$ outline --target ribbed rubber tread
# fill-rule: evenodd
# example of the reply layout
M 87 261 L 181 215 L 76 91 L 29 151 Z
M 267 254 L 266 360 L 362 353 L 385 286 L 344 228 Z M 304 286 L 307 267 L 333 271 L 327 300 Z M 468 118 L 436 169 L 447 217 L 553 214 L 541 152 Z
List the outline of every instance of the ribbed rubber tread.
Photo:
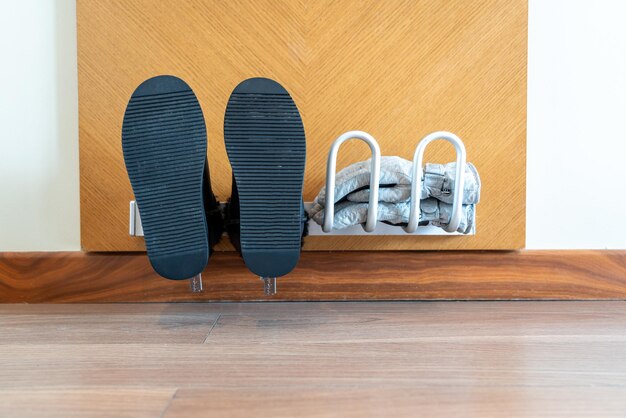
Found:
M 202 182 L 206 156 L 207 143 L 206 128 L 201 108 L 193 91 L 180 80 L 176 78 L 175 91 L 155 92 L 145 95 L 141 94 L 143 85 L 138 88 L 131 98 L 125 113 L 122 131 L 122 144 L 125 163 L 141 216 L 148 256 L 157 273 L 171 279 L 185 279 L 202 272 L 208 260 L 208 234 L 202 194 Z
M 306 153 L 306 143 L 302 120 L 295 104 L 288 93 L 256 93 L 250 92 L 238 93 L 236 88 L 227 105 L 224 127 L 226 147 L 239 193 L 240 205 L 241 248 L 244 260 L 251 271 L 261 276 L 277 277 L 288 273 L 295 265 L 299 257 L 302 237 L 302 192 Z

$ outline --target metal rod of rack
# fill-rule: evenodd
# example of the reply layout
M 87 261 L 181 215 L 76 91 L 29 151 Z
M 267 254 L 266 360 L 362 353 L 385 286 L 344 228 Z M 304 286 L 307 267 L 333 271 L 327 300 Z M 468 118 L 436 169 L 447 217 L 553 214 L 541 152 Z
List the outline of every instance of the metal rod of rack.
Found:
M 460 223 L 464 188 L 466 157 L 466 151 L 463 143 L 459 137 L 449 132 L 443 131 L 438 131 L 430 134 L 423 138 L 418 145 L 414 153 L 411 190 L 411 199 L 409 220 L 408 225 L 403 229 L 408 233 L 412 233 L 416 231 L 419 225 L 420 213 L 420 202 L 423 178 L 423 160 L 426 147 L 432 142 L 439 139 L 447 141 L 454 146 L 457 155 L 454 194 L 455 199 L 453 203 L 452 214 L 449 224 L 444 228 L 446 232 L 455 232 Z
M 333 143 L 330 150 L 327 163 L 326 182 L 326 196 L 325 203 L 323 231 L 327 233 L 331 232 L 334 220 L 335 188 L 335 182 L 337 155 L 340 147 L 345 141 L 352 139 L 358 139 L 367 143 L 371 151 L 370 195 L 368 205 L 367 219 L 362 228 L 367 232 L 372 232 L 376 227 L 377 222 L 378 202 L 380 170 L 381 158 L 380 148 L 374 137 L 367 133 L 362 131 L 349 131 L 339 136 Z

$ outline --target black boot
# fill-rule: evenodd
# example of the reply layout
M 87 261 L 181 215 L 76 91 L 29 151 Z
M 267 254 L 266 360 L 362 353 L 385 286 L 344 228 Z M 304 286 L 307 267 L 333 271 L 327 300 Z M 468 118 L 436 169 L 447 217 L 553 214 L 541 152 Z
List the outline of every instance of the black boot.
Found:
M 224 124 L 224 131 L 226 147 L 233 171 L 233 190 L 226 216 L 227 229 L 234 246 L 240 251 L 247 266 L 252 272 L 260 276 L 273 278 L 285 275 L 295 267 L 299 259 L 306 217 L 302 201 L 302 192 L 306 154 L 306 145 L 303 124 L 297 108 L 289 94 L 280 84 L 266 78 L 253 78 L 240 83 L 232 93 L 227 106 Z
M 202 110 L 194 93 L 184 81 L 172 76 L 157 76 L 142 83 L 133 93 L 125 112 L 122 133 L 122 145 L 125 163 L 141 217 L 148 256 L 155 271 L 164 277 L 171 279 L 189 279 L 201 273 L 206 265 L 213 245 L 219 240 L 222 230 L 221 216 L 217 202 L 211 190 L 207 159 L 207 135 Z

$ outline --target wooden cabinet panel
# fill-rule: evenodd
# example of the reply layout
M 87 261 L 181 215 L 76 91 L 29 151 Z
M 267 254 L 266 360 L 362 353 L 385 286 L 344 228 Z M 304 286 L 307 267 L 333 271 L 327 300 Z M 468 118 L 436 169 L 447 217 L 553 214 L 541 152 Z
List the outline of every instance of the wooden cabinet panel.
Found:
M 128 236 L 128 203 L 133 197 L 122 158 L 120 132 L 125 107 L 133 90 L 145 79 L 158 74 L 174 74 L 186 80 L 198 95 L 207 122 L 210 166 L 214 189 L 223 202 L 229 197 L 231 173 L 223 141 L 223 115 L 230 92 L 245 77 L 262 76 L 276 79 L 290 91 L 302 113 L 307 136 L 307 165 L 304 198 L 311 201 L 323 185 L 327 151 L 332 141 L 345 130 L 362 129 L 377 137 L 384 155 L 399 155 L 410 160 L 419 139 L 434 130 L 449 130 L 460 136 L 466 144 L 469 160 L 479 168 L 483 186 L 475 237 L 407 236 L 309 237 L 305 249 L 513 249 L 525 246 L 525 201 L 527 0 L 375 1 L 346 0 L 258 1 L 177 0 L 165 1 L 139 0 L 78 0 L 81 203 L 82 248 L 89 251 L 143 250 L 143 239 Z M 350 142 L 342 148 L 337 167 L 368 158 L 365 144 Z M 455 159 L 450 145 L 436 143 L 427 153 L 427 161 L 446 162 Z

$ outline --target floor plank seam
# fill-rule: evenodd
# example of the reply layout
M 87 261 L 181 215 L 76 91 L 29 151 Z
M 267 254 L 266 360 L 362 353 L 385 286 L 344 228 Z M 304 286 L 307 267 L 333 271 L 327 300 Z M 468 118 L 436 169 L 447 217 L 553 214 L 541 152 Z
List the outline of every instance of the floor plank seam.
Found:
M 159 417 L 159 418 L 163 418 L 165 417 L 167 412 L 172 404 L 180 388 L 176 388 L 176 389 L 165 406 Z
M 220 319 L 222 315 L 220 312 L 210 328 L 203 342 L 203 344 L 206 344 L 213 330 L 217 324 Z

